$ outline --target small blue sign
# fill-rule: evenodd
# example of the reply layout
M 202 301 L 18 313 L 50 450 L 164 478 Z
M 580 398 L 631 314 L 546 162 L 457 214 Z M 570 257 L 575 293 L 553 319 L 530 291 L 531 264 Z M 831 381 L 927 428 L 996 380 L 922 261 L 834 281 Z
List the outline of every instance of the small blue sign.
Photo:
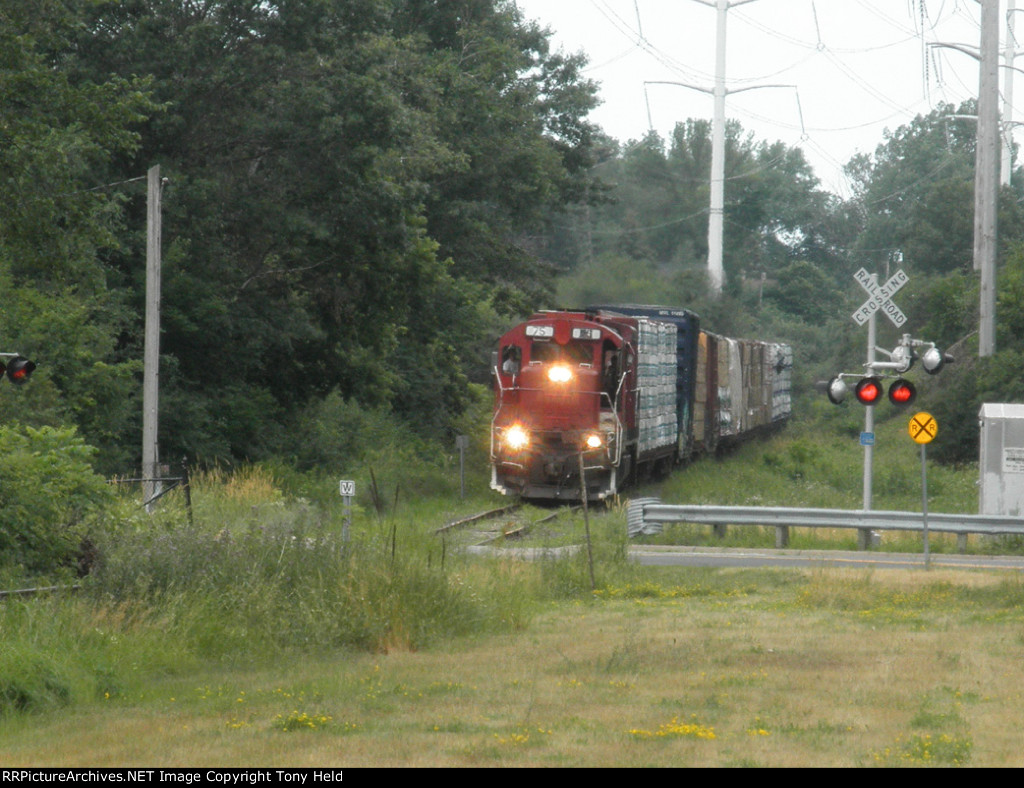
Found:
M 861 432 L 860 435 L 860 445 L 865 446 L 873 446 L 875 441 L 875 434 L 872 432 Z

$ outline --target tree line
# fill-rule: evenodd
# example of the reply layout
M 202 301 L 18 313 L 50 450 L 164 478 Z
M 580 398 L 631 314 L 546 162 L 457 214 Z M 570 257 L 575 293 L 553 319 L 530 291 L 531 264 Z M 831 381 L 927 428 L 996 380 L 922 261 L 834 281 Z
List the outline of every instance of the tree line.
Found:
M 915 334 L 947 345 L 969 342 L 977 316 L 977 281 L 971 269 L 974 139 L 969 106 L 942 106 L 887 134 L 873 154 L 856 156 L 846 167 L 854 193 L 845 200 L 824 191 L 799 148 L 755 138 L 732 120 L 727 128 L 726 291 L 720 300 L 707 299 L 704 275 L 711 131 L 707 120 L 682 119 L 669 139 L 611 140 L 588 119 L 599 87 L 585 77 L 585 56 L 553 50 L 548 33 L 504 0 L 126 0 L 42 0 L 32 5 L 0 0 L 0 289 L 0 350 L 30 354 L 40 365 L 31 387 L 0 389 L 3 424 L 75 426 L 105 473 L 126 472 L 139 463 L 146 170 L 157 163 L 166 178 L 161 357 L 161 454 L 209 463 L 278 457 L 302 467 L 350 461 L 383 431 L 428 442 L 446 439 L 487 382 L 490 344 L 508 323 L 539 307 L 616 300 L 669 302 L 694 308 L 719 332 L 784 338 L 796 345 L 804 389 L 831 366 L 861 362 L 863 340 L 848 319 L 862 295 L 850 280 L 859 267 L 880 272 L 897 261 L 913 278 L 901 297 Z M 1000 197 L 999 361 L 965 365 L 941 384 L 956 389 L 964 439 L 949 459 L 970 458 L 969 409 L 982 397 L 1020 397 L 1024 384 L 1004 360 L 1024 353 L 1021 191 L 1019 177 Z
M 597 88 L 581 76 L 582 57 L 551 51 L 546 33 L 520 16 L 513 3 L 475 0 L 439 4 L 425 0 L 131 0 L 46 0 L 30 8 L 12 1 L 0 4 L 0 98 L 5 106 L 0 159 L 6 198 L 0 212 L 0 273 L 9 305 L 0 319 L 0 336 L 40 360 L 34 387 L 3 415 L 29 423 L 74 422 L 113 472 L 137 462 L 145 210 L 141 176 L 157 162 L 164 176 L 161 419 L 162 454 L 214 461 L 303 453 L 308 445 L 298 416 L 329 400 L 397 413 L 423 435 L 438 436 L 467 405 L 488 337 L 502 322 L 542 301 L 553 291 L 554 271 L 535 250 L 549 217 L 588 189 L 595 129 L 586 119 Z

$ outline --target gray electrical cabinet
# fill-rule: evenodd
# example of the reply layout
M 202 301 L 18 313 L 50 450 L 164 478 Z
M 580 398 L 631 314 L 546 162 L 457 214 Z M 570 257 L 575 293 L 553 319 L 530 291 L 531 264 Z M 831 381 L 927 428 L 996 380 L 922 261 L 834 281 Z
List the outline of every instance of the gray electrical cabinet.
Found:
M 1024 514 L 1024 404 L 985 403 L 980 410 L 980 513 L 985 514 L 1014 516 Z

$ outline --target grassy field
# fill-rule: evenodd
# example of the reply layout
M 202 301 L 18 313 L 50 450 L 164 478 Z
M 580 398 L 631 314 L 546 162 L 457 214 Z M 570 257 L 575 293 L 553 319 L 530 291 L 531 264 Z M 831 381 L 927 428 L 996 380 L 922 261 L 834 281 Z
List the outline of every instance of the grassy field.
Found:
M 1024 722 L 1024 587 L 1020 578 L 968 572 L 726 571 L 656 571 L 648 581 L 605 588 L 591 598 L 547 604 L 519 631 L 464 638 L 419 651 L 398 647 L 383 653 L 281 651 L 137 675 L 114 692 L 57 712 L 9 716 L 0 723 L 0 763 L 6 766 L 866 766 L 1021 766 L 1020 730 Z
M 13 600 L 0 605 L 0 766 L 1024 766 L 1018 742 L 1024 716 L 1024 577 L 981 571 L 715 570 L 640 567 L 627 560 L 624 500 L 591 515 L 597 590 L 592 592 L 585 555 L 527 563 L 503 555 L 469 558 L 433 533 L 439 523 L 495 502 L 477 491 L 466 501 L 386 496 L 391 505 L 378 515 L 364 500 L 354 510 L 351 543 L 341 546 L 339 511 L 284 492 L 269 471 L 253 469 L 196 480 L 194 527 L 170 503 L 160 514 L 115 516 L 101 548 L 105 559 L 79 595 Z M 638 491 L 671 502 L 755 503 L 859 508 L 861 452 L 841 417 L 829 433 L 787 432 Z M 912 508 L 920 499 L 918 455 L 892 424 L 879 426 L 875 508 Z M 932 511 L 973 511 L 976 506 L 976 468 L 929 469 Z M 851 547 L 853 533 L 794 532 L 793 546 Z M 532 543 L 557 545 L 581 540 L 582 516 L 563 527 L 536 532 Z M 710 543 L 710 528 L 679 526 L 650 541 Z M 730 528 L 726 544 L 771 545 L 770 529 Z M 920 550 L 919 536 L 885 535 L 881 549 Z M 1013 543 L 972 540 L 972 548 L 985 551 L 1016 549 Z

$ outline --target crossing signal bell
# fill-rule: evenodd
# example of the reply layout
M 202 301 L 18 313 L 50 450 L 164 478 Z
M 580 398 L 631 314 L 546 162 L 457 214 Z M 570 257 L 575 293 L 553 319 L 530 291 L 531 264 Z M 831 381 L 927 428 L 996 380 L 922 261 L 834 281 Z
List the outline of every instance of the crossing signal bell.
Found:
M 6 376 L 13 384 L 20 385 L 27 381 L 36 367 L 35 363 L 21 356 L 15 356 L 5 365 L 0 361 L 0 374 L 6 374 Z

